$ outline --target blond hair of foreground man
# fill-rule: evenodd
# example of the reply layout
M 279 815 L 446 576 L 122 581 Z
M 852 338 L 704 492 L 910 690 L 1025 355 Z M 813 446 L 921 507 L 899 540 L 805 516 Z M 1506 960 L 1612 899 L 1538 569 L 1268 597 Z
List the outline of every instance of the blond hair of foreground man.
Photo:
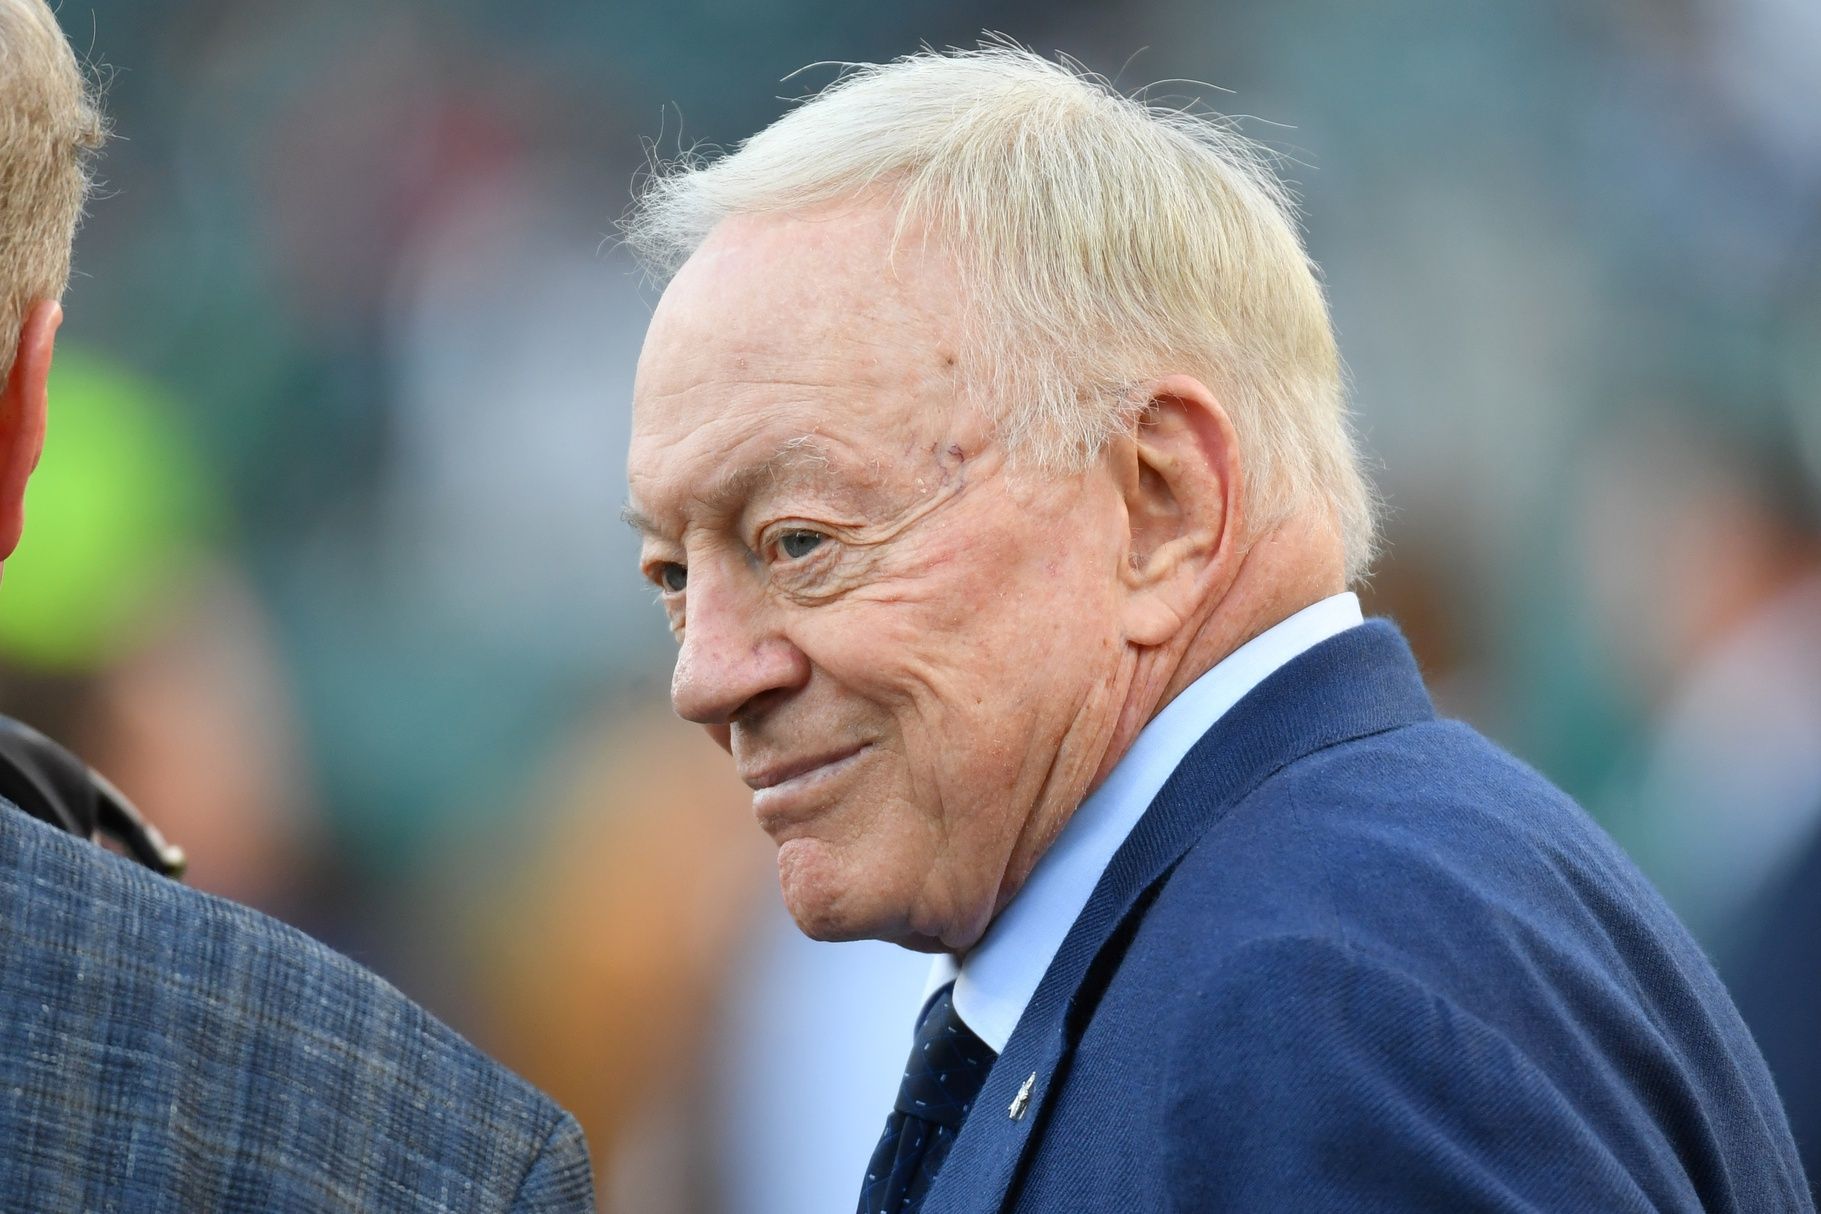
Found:
M 1456 1209 L 1809 1210 L 1806 1188 L 1771 1077 L 1713 970 L 1662 901 L 1579 806 L 1466 726 L 1437 719 L 1404 638 L 1347 592 L 1372 552 L 1371 502 L 1346 425 L 1337 355 L 1318 283 L 1266 158 L 1220 120 L 1146 104 L 1073 67 L 1002 44 L 854 69 L 722 158 L 687 159 L 656 174 L 629 222 L 630 240 L 670 282 L 650 324 L 635 388 L 627 515 L 679 646 L 670 699 L 729 752 L 773 841 L 783 898 L 801 927 L 818 938 L 879 937 L 938 954 L 897 1099 L 858 1192 L 861 1212 Z
M 574 1120 L 376 977 L 298 932 L 232 903 L 198 893 L 0 802 L 0 1211 L 62 1211 L 525 1212 L 580 1213 L 594 1209 L 586 1150 Z M 73 234 L 86 190 L 85 154 L 100 143 L 102 124 L 68 44 L 42 0 L 0 0 L 0 334 L 7 376 L 0 394 L 0 557 L 12 554 L 23 524 L 23 494 L 45 434 L 46 386 Z

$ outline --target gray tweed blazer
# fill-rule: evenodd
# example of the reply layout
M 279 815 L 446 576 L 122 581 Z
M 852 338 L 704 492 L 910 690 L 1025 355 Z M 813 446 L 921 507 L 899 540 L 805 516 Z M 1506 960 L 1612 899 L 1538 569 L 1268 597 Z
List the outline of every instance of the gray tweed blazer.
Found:
M 592 1212 L 591 1172 L 581 1131 L 572 1117 L 372 974 L 315 941 L 249 909 L 183 887 L 33 819 L 0 800 L 0 1211 L 165 1212 Z

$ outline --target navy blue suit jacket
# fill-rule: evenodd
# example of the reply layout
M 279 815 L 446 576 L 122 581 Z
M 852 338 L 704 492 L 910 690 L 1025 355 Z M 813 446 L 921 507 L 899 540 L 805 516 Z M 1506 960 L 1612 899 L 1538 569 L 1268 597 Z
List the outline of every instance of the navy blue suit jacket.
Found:
M 0 803 L 0 1211 L 156 1214 L 356 1212 L 582 1214 L 594 1210 L 586 1148 L 575 1120 L 373 975 L 316 942 L 253 911 L 180 886 Z
M 926 1212 L 1466 1210 L 1741 1211 L 1813 1210 L 1787 1125 L 1765 1065 L 1706 958 L 1635 868 L 1574 802 L 1464 725 L 1436 720 L 1410 653 L 1393 627 L 1376 621 L 1315 646 L 1264 682 L 1220 721 L 1179 767 L 1112 862 L 1007 1044 L 923 1207 Z

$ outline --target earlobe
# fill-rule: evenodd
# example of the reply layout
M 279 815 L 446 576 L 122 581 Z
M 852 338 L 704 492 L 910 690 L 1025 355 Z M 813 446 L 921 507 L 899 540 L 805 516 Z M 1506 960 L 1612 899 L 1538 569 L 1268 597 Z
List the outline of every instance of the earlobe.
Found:
M 1146 646 L 1162 645 L 1202 613 L 1200 609 L 1219 592 L 1223 577 L 1229 578 L 1241 499 L 1240 473 L 1232 424 L 1224 408 L 1205 385 L 1188 376 L 1173 376 L 1148 385 L 1148 401 L 1129 448 L 1119 452 L 1130 530 L 1130 561 L 1122 574 L 1128 593 L 1126 635 L 1133 643 Z
M 28 309 L 22 323 L 10 371 L 0 395 L 0 559 L 10 556 L 17 546 L 23 528 L 25 490 L 43 449 L 48 405 L 48 381 L 57 331 L 62 321 L 62 307 L 54 300 L 39 300 Z

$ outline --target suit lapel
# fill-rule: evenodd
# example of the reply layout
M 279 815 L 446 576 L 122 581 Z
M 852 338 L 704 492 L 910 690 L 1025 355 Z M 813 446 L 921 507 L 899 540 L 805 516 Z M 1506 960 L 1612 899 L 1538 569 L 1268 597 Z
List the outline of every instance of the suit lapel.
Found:
M 1217 722 L 1177 768 L 1113 859 L 1055 957 L 991 1073 L 922 1207 L 925 1214 L 977 1214 L 1004 1209 L 1019 1169 L 1041 1129 L 1051 1096 L 1066 1076 L 1066 1062 L 1151 899 L 1171 869 L 1226 811 L 1284 765 L 1325 747 L 1434 717 L 1411 652 L 1394 626 L 1376 619 L 1309 649 L 1269 677 Z

